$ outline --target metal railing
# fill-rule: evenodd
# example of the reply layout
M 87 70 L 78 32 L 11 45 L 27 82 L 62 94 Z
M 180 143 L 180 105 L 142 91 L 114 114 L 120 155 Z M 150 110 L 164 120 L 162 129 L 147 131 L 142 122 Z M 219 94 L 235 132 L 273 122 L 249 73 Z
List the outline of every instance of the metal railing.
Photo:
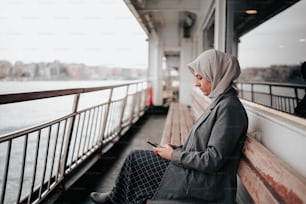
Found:
M 2 161 L 0 169 L 0 203 L 38 203 L 43 199 L 57 186 L 62 182 L 64 178 L 68 175 L 94 153 L 98 151 L 103 151 L 107 146 L 126 132 L 133 123 L 137 121 L 144 112 L 146 107 L 147 95 L 147 81 L 137 81 L 118 85 L 98 87 L 57 90 L 15 94 L 0 95 L 0 104 L 21 103 L 27 101 L 35 101 L 39 99 L 53 98 L 65 96 L 73 96 L 74 100 L 72 104 L 72 112 L 56 119 L 28 128 L 0 136 L 0 152 L 2 155 Z M 82 97 L 87 94 L 102 93 L 103 96 L 98 104 L 85 108 L 80 109 L 79 104 Z M 29 115 L 29 120 L 31 120 L 31 115 Z M 10 173 L 14 170 L 14 174 Z
M 237 84 L 239 91 L 240 97 L 247 100 L 270 107 L 274 109 L 289 113 L 294 114 L 294 110 L 297 105 L 304 96 L 306 88 L 306 84 L 294 84 L 284 83 L 262 82 L 253 82 L 239 81 Z

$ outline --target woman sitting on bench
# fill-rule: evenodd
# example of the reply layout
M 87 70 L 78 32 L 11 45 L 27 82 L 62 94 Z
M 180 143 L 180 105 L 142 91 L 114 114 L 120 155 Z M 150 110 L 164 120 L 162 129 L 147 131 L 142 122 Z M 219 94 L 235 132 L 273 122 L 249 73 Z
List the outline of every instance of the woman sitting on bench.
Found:
M 238 61 L 234 56 L 215 50 L 209 50 L 204 52 L 188 65 L 188 67 L 196 79 L 195 86 L 199 88 L 204 94 L 212 99 L 212 102 L 202 115 L 198 118 L 190 132 L 184 144 L 178 147 L 170 144 L 163 145 L 160 147 L 154 147 L 152 151 L 141 150 L 133 151 L 126 159 L 112 191 L 108 193 L 99 193 L 93 192 L 90 196 L 95 203 L 145 203 L 149 201 L 153 203 L 235 203 L 237 182 L 236 175 L 243 146 L 246 136 L 248 121 L 245 110 L 237 96 L 236 91 L 233 86 L 233 81 L 240 75 L 240 67 Z

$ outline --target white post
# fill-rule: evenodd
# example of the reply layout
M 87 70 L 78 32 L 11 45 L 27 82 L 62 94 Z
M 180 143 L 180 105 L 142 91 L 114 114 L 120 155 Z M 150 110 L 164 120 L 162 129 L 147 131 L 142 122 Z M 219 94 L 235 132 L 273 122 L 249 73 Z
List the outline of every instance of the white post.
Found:
M 226 1 L 224 0 L 216 0 L 215 3 L 215 34 L 214 38 L 215 44 L 215 49 L 222 51 L 225 51 L 226 35 Z
M 155 32 L 152 32 L 149 37 L 149 58 L 148 60 L 149 64 L 148 73 L 148 79 L 152 80 L 153 98 L 153 105 L 162 105 L 163 94 L 162 89 L 162 79 L 163 81 L 162 74 L 162 54 L 161 49 L 159 45 L 159 41 L 158 37 Z
M 190 105 L 191 103 L 191 98 L 190 93 L 194 82 L 193 77 L 190 71 L 188 70 L 187 65 L 189 63 L 195 59 L 195 57 L 193 43 L 192 39 L 182 39 L 181 44 L 182 42 L 181 54 L 181 58 L 179 70 L 179 79 L 180 83 L 179 88 L 179 102 L 185 104 Z

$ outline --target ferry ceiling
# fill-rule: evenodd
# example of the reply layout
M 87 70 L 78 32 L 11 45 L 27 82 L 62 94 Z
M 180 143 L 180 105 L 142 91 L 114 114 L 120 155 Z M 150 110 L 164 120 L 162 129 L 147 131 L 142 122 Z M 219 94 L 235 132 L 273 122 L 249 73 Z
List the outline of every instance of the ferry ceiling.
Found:
M 174 69 L 179 71 L 179 102 L 190 104 L 189 89 L 181 84 L 192 83 L 192 78 L 186 69 L 182 69 L 199 54 L 204 50 L 213 48 L 230 53 L 237 56 L 239 39 L 243 35 L 297 2 L 299 0 L 124 0 L 126 4 L 142 27 L 148 36 L 149 53 L 148 68 L 148 76 L 152 79 L 153 97 L 153 103 L 156 105 L 161 105 L 163 96 L 163 88 L 160 82 L 166 77 L 162 70 L 163 62 L 166 59 L 167 68 Z
M 233 14 L 234 28 L 235 34 L 239 37 L 251 30 L 272 17 L 301 0 L 124 0 L 127 5 L 140 23 L 147 34 L 151 33 L 153 31 L 158 32 L 162 27 L 175 24 L 184 30 L 184 37 L 189 38 L 190 36 L 190 31 L 188 31 L 188 27 L 192 28 L 195 24 L 199 24 L 197 18 L 199 15 L 208 17 L 213 8 L 213 4 L 218 1 L 222 1 L 226 2 L 227 12 L 232 12 Z

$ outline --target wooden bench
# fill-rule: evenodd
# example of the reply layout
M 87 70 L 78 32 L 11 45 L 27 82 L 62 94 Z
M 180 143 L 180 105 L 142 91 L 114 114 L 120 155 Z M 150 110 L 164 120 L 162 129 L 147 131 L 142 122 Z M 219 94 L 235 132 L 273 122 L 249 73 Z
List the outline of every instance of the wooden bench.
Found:
M 243 154 L 238 171 L 238 178 L 239 182 L 237 191 L 237 203 L 285 203 L 306 203 L 306 179 L 289 166 L 252 137 L 251 133 L 247 138 L 243 150 Z M 205 109 L 209 103 L 206 99 L 195 92 L 192 92 L 192 111 L 185 105 L 178 103 L 171 103 L 167 116 L 166 123 L 161 142 L 162 144 L 169 143 L 179 145 L 183 143 L 194 121 L 194 118 L 198 117 Z
M 161 141 L 161 144 L 166 144 L 170 143 L 175 145 L 179 145 L 184 143 L 186 137 L 194 122 L 194 118 L 191 113 L 190 108 L 187 107 L 187 106 L 180 103 L 171 103 L 168 112 L 166 122 Z

